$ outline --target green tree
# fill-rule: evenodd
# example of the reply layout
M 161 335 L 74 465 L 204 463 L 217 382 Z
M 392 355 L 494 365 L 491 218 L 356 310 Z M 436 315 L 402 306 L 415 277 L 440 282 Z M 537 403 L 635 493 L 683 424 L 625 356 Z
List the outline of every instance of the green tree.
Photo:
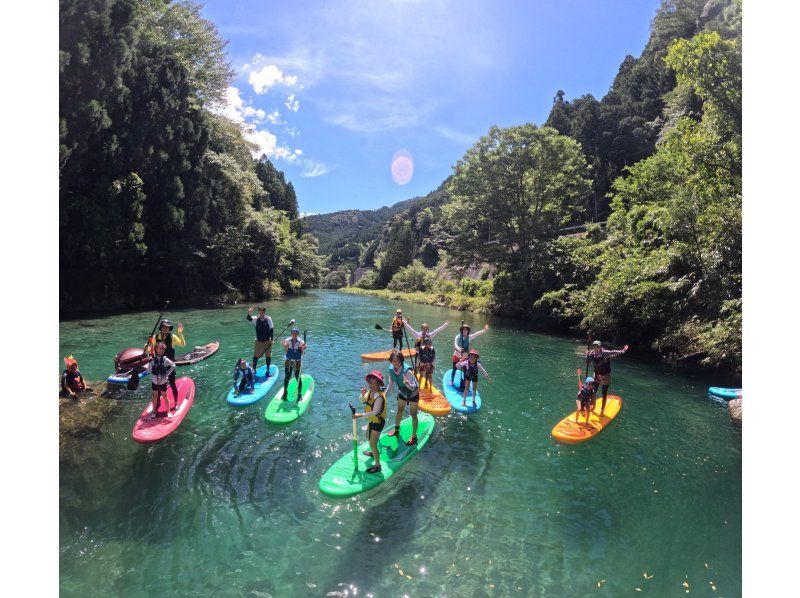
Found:
M 410 223 L 406 221 L 399 221 L 391 227 L 387 243 L 377 266 L 377 285 L 381 288 L 385 287 L 400 268 L 409 265 L 412 261 L 415 253 L 414 238 Z

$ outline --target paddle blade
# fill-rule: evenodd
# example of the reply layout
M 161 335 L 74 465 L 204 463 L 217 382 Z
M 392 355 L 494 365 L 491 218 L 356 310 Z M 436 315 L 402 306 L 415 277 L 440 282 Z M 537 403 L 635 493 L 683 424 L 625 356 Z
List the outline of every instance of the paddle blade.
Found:
M 376 323 L 375 325 L 375 329 L 378 330 L 383 330 L 383 328 L 380 324 Z

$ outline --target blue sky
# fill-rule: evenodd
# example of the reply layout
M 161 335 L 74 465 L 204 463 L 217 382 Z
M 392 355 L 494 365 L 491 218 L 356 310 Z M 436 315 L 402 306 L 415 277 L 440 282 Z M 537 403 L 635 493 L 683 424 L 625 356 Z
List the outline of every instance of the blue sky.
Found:
M 229 41 L 228 56 L 237 73 L 223 111 L 249 128 L 248 135 L 294 183 L 302 212 L 321 213 L 345 209 L 372 209 L 433 191 L 452 171 L 452 166 L 491 125 L 508 126 L 527 122 L 544 123 L 556 91 L 563 88 L 569 99 L 587 93 L 603 97 L 626 54 L 640 55 L 660 0 L 475 2 L 448 0 L 299 1 L 215 0 L 206 2 L 203 13 L 218 26 L 221 36 Z M 391 165 L 397 155 L 413 159 L 413 177 L 404 185 L 393 180 Z

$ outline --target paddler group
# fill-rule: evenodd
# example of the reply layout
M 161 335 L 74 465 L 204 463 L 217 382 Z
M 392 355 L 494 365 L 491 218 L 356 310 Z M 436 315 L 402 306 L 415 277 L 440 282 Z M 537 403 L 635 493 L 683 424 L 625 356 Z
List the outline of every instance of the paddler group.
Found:
M 389 359 L 386 371 L 372 370 L 367 374 L 359 398 L 364 407 L 361 411 L 352 410 L 353 419 L 367 419 L 366 434 L 369 449 L 361 453 L 373 460 L 365 473 L 378 475 L 382 470 L 380 450 L 381 437 L 388 418 L 388 396 L 396 390 L 397 407 L 393 427 L 385 436 L 396 437 L 396 444 L 412 448 L 418 444 L 420 394 L 424 389 L 428 396 L 438 392 L 432 382 L 436 361 L 435 338 L 450 324 L 447 320 L 433 330 L 423 322 L 418 332 L 398 308 L 391 322 L 392 350 L 384 353 L 364 354 L 362 358 L 373 360 Z M 273 385 L 280 373 L 272 363 L 272 351 L 277 337 L 284 350 L 284 389 L 275 396 L 267 413 L 268 421 L 285 421 L 270 418 L 269 412 L 281 410 L 272 403 L 298 406 L 295 418 L 305 411 L 299 409 L 306 379 L 313 394 L 314 380 L 306 374 L 301 375 L 303 360 L 308 346 L 293 318 L 280 333 L 276 334 L 273 320 L 260 305 L 255 316 L 253 306 L 247 310 L 246 320 L 255 328 L 252 363 L 240 356 L 235 364 L 229 402 L 241 406 L 259 400 Z M 160 316 L 143 350 L 126 349 L 115 358 L 117 380 L 128 380 L 129 388 L 135 387 L 140 377 L 149 374 L 151 378 L 151 405 L 142 415 L 140 422 L 164 417 L 170 420 L 179 410 L 179 389 L 176 380 L 177 365 L 194 363 L 213 354 L 218 346 L 211 351 L 197 346 L 193 352 L 176 361 L 175 347 L 186 347 L 183 324 L 174 325 Z M 444 372 L 442 381 L 452 408 L 467 414 L 480 409 L 478 385 L 480 373 L 491 383 L 491 378 L 481 362 L 474 340 L 489 330 L 488 324 L 473 334 L 470 325 L 463 322 L 453 340 L 451 369 Z M 611 381 L 611 361 L 628 351 L 627 345 L 620 350 L 609 350 L 590 336 L 585 356 L 586 368 L 593 364 L 594 374 L 579 382 L 579 392 L 576 399 L 575 424 L 583 414 L 588 427 L 590 416 L 595 412 L 596 392 L 602 388 L 602 400 L 599 415 L 604 415 Z M 61 377 L 61 392 L 75 399 L 86 387 L 76 360 L 70 356 L 64 359 L 66 368 Z M 162 395 L 166 399 L 167 411 L 159 411 Z M 411 425 L 402 422 L 407 407 Z M 259 372 L 258 361 L 265 357 L 265 366 Z M 290 336 L 281 339 L 284 332 L 291 327 Z M 238 397 L 252 395 L 252 399 L 243 400 Z M 427 430 L 433 421 L 427 416 Z M 413 348 L 407 334 L 414 339 Z M 401 423 L 404 438 L 400 439 Z M 446 412 L 429 411 L 438 415 Z M 388 330 L 376 324 L 377 329 Z

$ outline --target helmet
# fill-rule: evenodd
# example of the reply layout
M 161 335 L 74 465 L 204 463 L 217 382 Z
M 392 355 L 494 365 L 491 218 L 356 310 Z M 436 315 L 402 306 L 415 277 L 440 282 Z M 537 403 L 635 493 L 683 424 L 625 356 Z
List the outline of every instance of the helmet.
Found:
M 590 384 L 595 382 L 594 378 L 590 376 L 586 378 L 585 383 L 586 384 Z
M 477 350 L 473 349 L 470 349 L 468 355 L 472 356 L 473 354 L 477 359 L 479 356 L 479 354 Z
M 77 362 L 72 355 L 68 355 L 70 356 L 64 358 L 64 362 L 66 367 L 68 368 L 74 365 L 78 366 Z
M 377 370 L 373 370 L 366 375 L 365 379 L 368 383 L 371 376 L 378 380 L 380 386 L 384 386 L 383 376 L 381 372 Z

